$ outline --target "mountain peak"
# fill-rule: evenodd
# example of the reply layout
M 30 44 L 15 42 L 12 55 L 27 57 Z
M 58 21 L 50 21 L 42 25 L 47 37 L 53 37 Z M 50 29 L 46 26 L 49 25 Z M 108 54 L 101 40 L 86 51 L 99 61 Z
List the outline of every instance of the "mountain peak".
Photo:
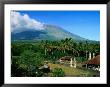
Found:
M 75 40 L 86 40 L 86 39 L 79 36 L 71 33 L 58 26 L 52 25 L 46 25 L 45 23 L 44 28 L 43 30 L 36 29 L 32 30 L 34 29 L 24 29 L 25 31 L 20 32 L 16 33 L 12 32 L 11 34 L 12 38 L 12 40 L 23 40 L 21 39 L 26 40 L 24 39 L 29 40 L 27 39 L 31 40 L 29 39 L 34 40 L 38 39 L 45 40 L 58 40 L 67 38 L 71 38 Z

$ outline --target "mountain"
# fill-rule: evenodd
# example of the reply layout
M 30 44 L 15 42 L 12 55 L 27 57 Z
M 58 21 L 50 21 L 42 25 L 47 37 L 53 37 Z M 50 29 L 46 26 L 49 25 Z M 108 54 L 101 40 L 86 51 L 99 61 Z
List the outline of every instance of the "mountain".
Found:
M 24 29 L 24 31 L 18 32 L 11 32 L 11 39 L 14 40 L 38 40 L 36 39 L 45 40 L 58 40 L 67 38 L 71 38 L 75 40 L 86 40 L 86 39 L 74 34 L 69 32 L 65 30 L 60 27 L 52 25 L 44 25 L 44 29 L 42 30 L 27 29 Z

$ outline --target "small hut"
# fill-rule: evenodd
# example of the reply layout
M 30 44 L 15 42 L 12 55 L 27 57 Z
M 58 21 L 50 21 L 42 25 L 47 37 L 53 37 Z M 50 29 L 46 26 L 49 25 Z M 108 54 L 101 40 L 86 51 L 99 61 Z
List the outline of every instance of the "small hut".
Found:
M 76 68 L 76 62 L 75 57 L 73 62 L 72 58 L 73 59 L 71 56 L 63 56 L 65 57 L 61 57 L 59 60 L 60 64 L 66 64 L 71 66 L 69 67 L 73 67 Z
M 95 56 L 97 57 L 92 58 L 92 59 L 85 62 L 86 68 L 92 69 L 95 70 L 100 70 L 100 55 Z

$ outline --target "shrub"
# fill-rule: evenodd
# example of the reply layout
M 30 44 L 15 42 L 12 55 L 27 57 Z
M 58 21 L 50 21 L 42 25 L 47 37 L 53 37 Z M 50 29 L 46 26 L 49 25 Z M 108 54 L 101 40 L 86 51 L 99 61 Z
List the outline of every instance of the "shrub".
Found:
M 64 71 L 60 68 L 55 68 L 52 72 L 52 76 L 55 77 L 64 77 L 65 75 Z

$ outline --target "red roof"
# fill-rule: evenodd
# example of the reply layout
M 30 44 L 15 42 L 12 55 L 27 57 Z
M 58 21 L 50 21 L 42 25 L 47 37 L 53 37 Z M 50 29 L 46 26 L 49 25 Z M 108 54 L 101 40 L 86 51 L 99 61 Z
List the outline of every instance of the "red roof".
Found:
M 91 64 L 100 65 L 100 55 L 95 56 L 97 57 L 92 58 L 92 59 L 87 61 L 86 64 Z

